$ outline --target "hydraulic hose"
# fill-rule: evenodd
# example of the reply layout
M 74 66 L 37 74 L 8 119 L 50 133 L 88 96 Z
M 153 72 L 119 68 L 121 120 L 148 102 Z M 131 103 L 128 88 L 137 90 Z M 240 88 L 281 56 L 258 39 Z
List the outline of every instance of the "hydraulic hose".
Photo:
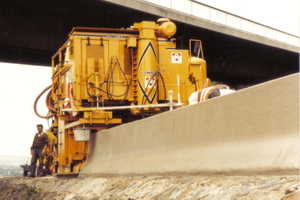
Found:
M 50 90 L 47 95 L 46 98 L 46 105 L 48 109 L 54 113 L 56 113 L 56 111 L 53 107 L 52 105 L 53 101 L 51 97 L 52 91 L 53 90 Z
M 42 118 L 46 119 L 52 117 L 56 115 L 56 111 L 50 106 L 49 106 L 50 104 L 50 100 L 47 100 L 50 99 L 51 97 L 52 96 L 48 94 L 47 97 L 46 102 L 49 103 L 49 105 L 47 105 L 48 109 L 49 109 L 53 112 L 54 112 L 53 114 L 45 116 L 40 115 L 37 111 L 37 107 L 36 109 L 37 103 L 40 98 L 46 91 L 52 87 L 52 84 L 50 85 L 43 90 L 36 98 L 34 102 L 34 106 L 33 106 L 35 114 L 39 117 Z

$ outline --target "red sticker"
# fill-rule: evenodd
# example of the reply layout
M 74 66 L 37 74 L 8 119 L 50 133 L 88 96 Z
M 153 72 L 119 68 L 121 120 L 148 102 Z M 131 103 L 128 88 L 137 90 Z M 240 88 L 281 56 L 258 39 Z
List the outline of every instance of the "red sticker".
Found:
M 182 63 L 182 53 L 180 52 L 173 52 L 171 53 L 172 63 Z
M 147 87 L 148 88 L 152 88 L 154 86 L 155 82 L 155 77 L 152 77 L 152 80 L 151 77 L 152 76 L 146 76 L 145 79 L 145 89 Z

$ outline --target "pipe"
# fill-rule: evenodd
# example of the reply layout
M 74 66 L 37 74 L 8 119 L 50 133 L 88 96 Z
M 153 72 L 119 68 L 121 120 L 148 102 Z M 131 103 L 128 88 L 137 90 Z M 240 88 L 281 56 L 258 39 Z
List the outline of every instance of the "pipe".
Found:
M 180 76 L 181 75 L 177 74 L 177 80 L 178 94 L 178 103 L 181 104 L 180 90 Z
M 173 109 L 173 99 L 172 98 L 173 92 L 172 90 L 168 91 L 169 97 L 170 104 L 169 102 L 170 107 L 170 111 L 174 110 Z
M 74 109 L 74 110 L 70 108 L 66 109 L 62 109 L 63 112 L 68 111 L 68 112 L 73 111 L 77 112 L 80 111 L 86 111 L 103 110 L 121 110 L 137 108 L 148 108 L 165 107 L 171 107 L 176 106 L 180 107 L 185 105 L 186 104 L 182 104 L 174 103 L 170 101 L 170 103 L 162 104 L 153 104 L 145 105 L 127 106 L 122 106 L 106 107 L 102 107 L 96 108 L 98 107 L 84 108 Z M 172 97 L 171 98 L 172 100 Z

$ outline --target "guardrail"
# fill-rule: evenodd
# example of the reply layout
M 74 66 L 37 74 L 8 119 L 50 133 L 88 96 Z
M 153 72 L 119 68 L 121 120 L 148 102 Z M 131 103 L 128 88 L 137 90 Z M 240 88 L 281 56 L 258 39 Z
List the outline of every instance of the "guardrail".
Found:
M 196 18 L 200 18 L 211 22 L 221 24 L 229 27 L 235 29 L 267 38 L 298 47 L 300 46 L 300 42 L 299 37 L 267 26 L 252 21 L 232 14 L 206 5 L 199 2 L 194 1 L 190 0 L 139 0 L 142 1 L 147 2 L 186 14 L 190 15 Z

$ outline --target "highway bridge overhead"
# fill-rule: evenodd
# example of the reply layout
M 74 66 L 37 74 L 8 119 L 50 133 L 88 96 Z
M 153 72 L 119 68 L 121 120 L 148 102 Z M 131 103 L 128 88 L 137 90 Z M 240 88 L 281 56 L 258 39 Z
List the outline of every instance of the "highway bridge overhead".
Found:
M 192 38 L 203 40 L 204 54 L 208 67 L 208 76 L 213 80 L 233 85 L 252 85 L 299 71 L 299 37 L 288 34 L 250 21 L 196 2 L 187 0 L 170 0 L 166 1 L 152 0 L 133 0 L 129 1 L 113 0 L 98 1 L 94 0 L 82 1 L 78 0 L 72 1 L 33 1 L 17 0 L 1 2 L 0 14 L 1 35 L 0 40 L 0 62 L 7 62 L 44 65 L 50 66 L 52 56 L 65 41 L 73 27 L 85 26 L 89 27 L 128 28 L 135 22 L 147 20 L 155 21 L 161 17 L 167 17 L 176 23 L 178 30 L 175 37 L 182 38 L 177 44 L 187 48 L 188 40 Z

